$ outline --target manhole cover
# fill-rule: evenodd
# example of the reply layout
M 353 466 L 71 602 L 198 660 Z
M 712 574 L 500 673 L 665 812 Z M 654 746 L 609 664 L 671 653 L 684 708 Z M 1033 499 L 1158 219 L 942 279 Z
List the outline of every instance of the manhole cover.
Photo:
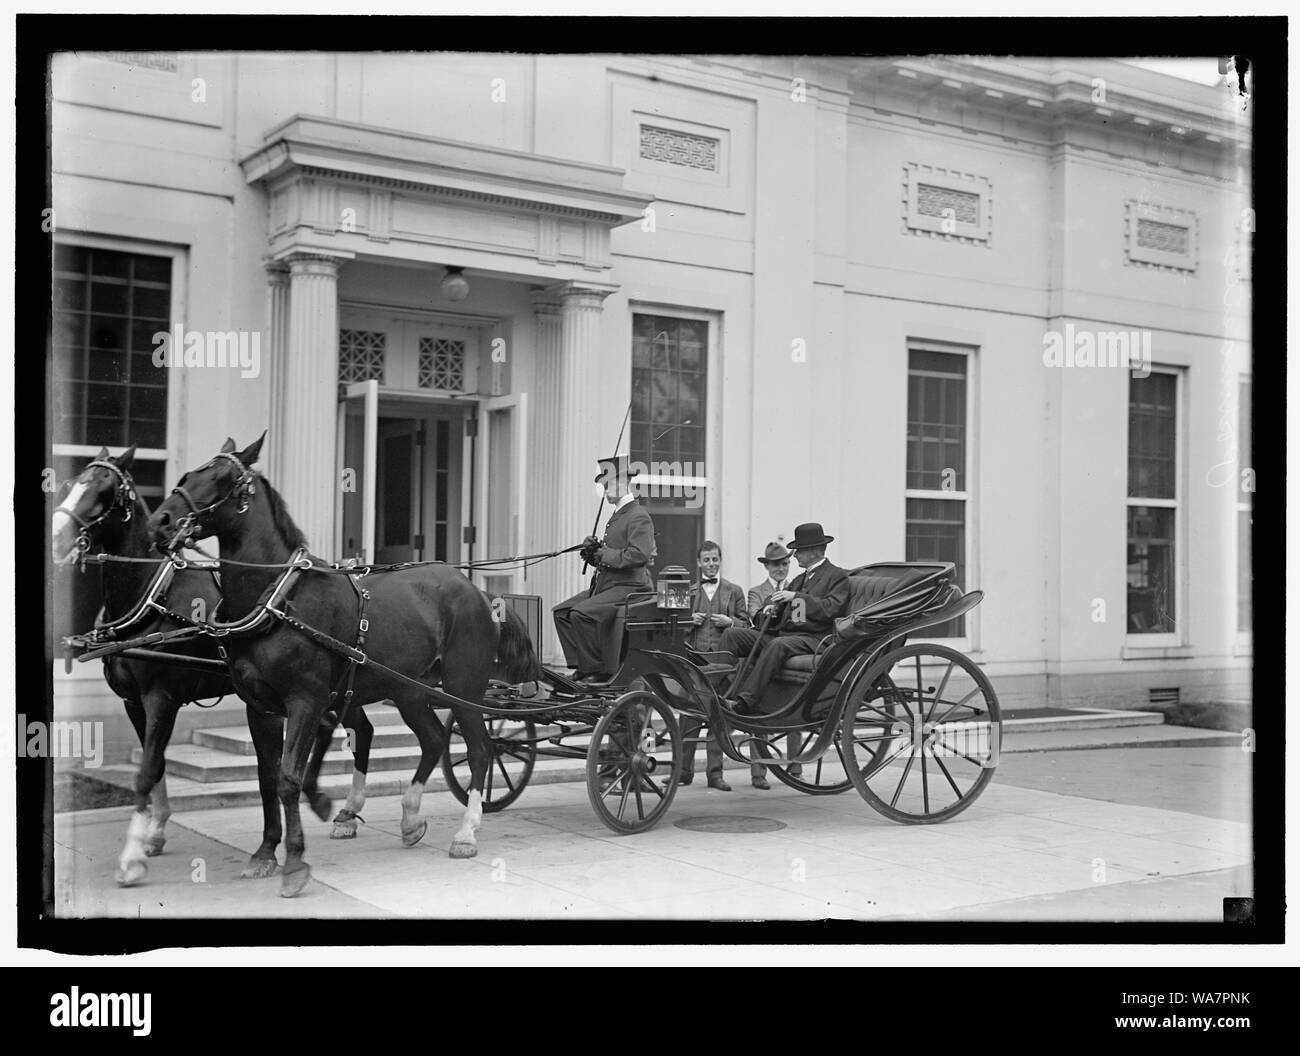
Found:
M 702 816 L 685 818 L 674 822 L 675 827 L 694 831 L 724 833 L 748 833 L 780 830 L 786 827 L 785 823 L 768 818 L 741 816 Z

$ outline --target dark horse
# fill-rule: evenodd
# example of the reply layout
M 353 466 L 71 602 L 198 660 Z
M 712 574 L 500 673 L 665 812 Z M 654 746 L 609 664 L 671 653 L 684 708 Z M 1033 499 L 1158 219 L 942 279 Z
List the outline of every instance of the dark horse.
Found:
M 531 673 L 537 662 L 521 622 L 496 619 L 486 598 L 460 571 L 434 563 L 365 578 L 368 659 L 428 685 L 440 681 L 445 692 L 467 702 L 482 701 L 498 651 L 510 669 Z M 259 457 L 262 438 L 238 453 L 229 438 L 217 456 L 184 476 L 148 522 L 157 544 L 173 550 L 187 541 L 215 536 L 220 544 L 225 620 L 238 621 L 262 609 L 282 569 L 243 566 L 234 562 L 284 566 L 306 543 L 277 492 L 252 467 Z M 310 878 L 298 801 L 339 718 L 332 695 L 345 685 L 349 659 L 277 616 L 260 633 L 222 638 L 237 693 L 254 706 L 287 718 L 278 789 L 286 826 L 286 857 L 280 894 L 291 897 L 301 892 Z M 419 818 L 423 787 L 444 748 L 447 735 L 433 709 L 434 699 L 422 689 L 394 678 L 367 662 L 355 665 L 353 689 L 356 701 L 392 700 L 420 743 L 421 759 L 402 802 L 401 836 L 407 846 L 419 841 L 428 825 Z M 345 575 L 301 572 L 281 612 L 314 631 L 350 646 L 357 641 L 360 613 L 357 590 Z M 480 711 L 455 705 L 451 708 L 465 740 L 472 773 L 467 811 L 450 847 L 451 858 L 473 857 L 477 852 L 475 833 L 482 820 L 482 790 L 492 751 Z
M 148 872 L 146 858 L 161 854 L 166 840 L 165 826 L 170 814 L 165 778 L 165 753 L 179 708 L 188 702 L 232 693 L 231 680 L 223 672 L 109 655 L 104 658 L 104 675 L 111 689 L 121 697 L 144 752 L 135 780 L 135 808 L 115 876 L 121 886 L 140 882 Z M 53 514 L 51 541 L 54 563 L 68 563 L 82 548 L 130 558 L 155 558 L 147 527 L 148 509 L 138 495 L 129 472 L 136 451 L 134 447 L 111 459 L 106 448 L 84 469 Z M 101 622 L 107 624 L 130 617 L 144 599 L 160 570 L 161 561 L 146 562 L 110 562 L 101 567 L 103 606 Z M 221 596 L 210 573 L 188 569 L 175 572 L 165 591 L 158 592 L 157 603 L 187 620 L 204 619 L 215 610 Z M 176 630 L 186 624 L 149 608 L 122 630 L 122 638 Z M 168 650 L 178 655 L 217 661 L 217 650 L 209 638 L 187 639 Z M 272 802 L 278 843 L 278 804 L 272 787 Z

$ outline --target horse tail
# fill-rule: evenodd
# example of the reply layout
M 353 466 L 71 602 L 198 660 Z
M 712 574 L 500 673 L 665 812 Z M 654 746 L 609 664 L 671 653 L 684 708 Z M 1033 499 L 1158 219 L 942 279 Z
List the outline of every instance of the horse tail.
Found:
M 498 610 L 503 612 L 503 617 L 498 623 L 498 637 L 497 660 L 506 673 L 507 680 L 512 683 L 520 683 L 534 680 L 540 676 L 539 666 L 528 628 L 522 617 L 509 605 L 501 604 Z

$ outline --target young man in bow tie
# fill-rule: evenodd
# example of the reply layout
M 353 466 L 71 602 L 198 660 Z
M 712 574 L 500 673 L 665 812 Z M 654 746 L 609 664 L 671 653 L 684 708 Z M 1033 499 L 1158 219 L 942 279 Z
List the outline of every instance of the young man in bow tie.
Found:
M 766 607 L 772 611 L 767 632 L 762 637 L 761 651 L 742 684 L 733 688 L 731 694 L 737 714 L 762 715 L 762 697 L 771 680 L 792 656 L 814 652 L 823 637 L 831 632 L 835 618 L 842 616 L 850 598 L 849 574 L 826 559 L 826 547 L 834 538 L 825 534 L 820 523 L 806 523 L 798 526 L 789 548 L 804 571 L 785 588 L 773 592 Z M 734 628 L 724 632 L 718 648 L 741 657 L 760 646 L 760 636 L 753 630 Z
M 652 590 L 650 570 L 657 555 L 653 520 L 634 494 L 630 479 L 638 473 L 624 454 L 601 460 L 601 471 L 594 480 L 603 485 L 606 501 L 614 507 L 602 539 L 586 538 L 581 554 L 595 569 L 591 588 L 553 607 L 553 617 L 568 665 L 574 667 L 576 680 L 595 684 L 607 683 L 615 673 L 607 668 L 616 664 L 616 657 L 606 658 L 603 647 L 618 613 L 619 604 L 635 591 Z
M 742 587 L 720 576 L 721 550 L 717 543 L 707 540 L 698 549 L 697 561 L 701 576 L 699 582 L 692 587 L 692 628 L 684 640 L 689 647 L 702 653 L 715 651 L 724 632 L 733 627 L 749 627 L 750 623 Z M 721 791 L 731 791 L 731 787 L 723 778 L 724 756 L 717 739 L 717 731 L 710 730 L 706 747 L 708 786 Z M 693 739 L 698 736 L 701 722 L 683 717 L 682 736 L 686 744 L 681 784 L 689 784 L 693 781 L 696 746 Z

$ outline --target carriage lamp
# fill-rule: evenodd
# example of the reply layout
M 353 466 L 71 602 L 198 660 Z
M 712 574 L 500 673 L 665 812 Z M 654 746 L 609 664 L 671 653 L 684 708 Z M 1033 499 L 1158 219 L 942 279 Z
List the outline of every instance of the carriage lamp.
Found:
M 685 611 L 690 609 L 690 573 L 683 566 L 666 566 L 657 578 L 657 603 L 659 608 Z

